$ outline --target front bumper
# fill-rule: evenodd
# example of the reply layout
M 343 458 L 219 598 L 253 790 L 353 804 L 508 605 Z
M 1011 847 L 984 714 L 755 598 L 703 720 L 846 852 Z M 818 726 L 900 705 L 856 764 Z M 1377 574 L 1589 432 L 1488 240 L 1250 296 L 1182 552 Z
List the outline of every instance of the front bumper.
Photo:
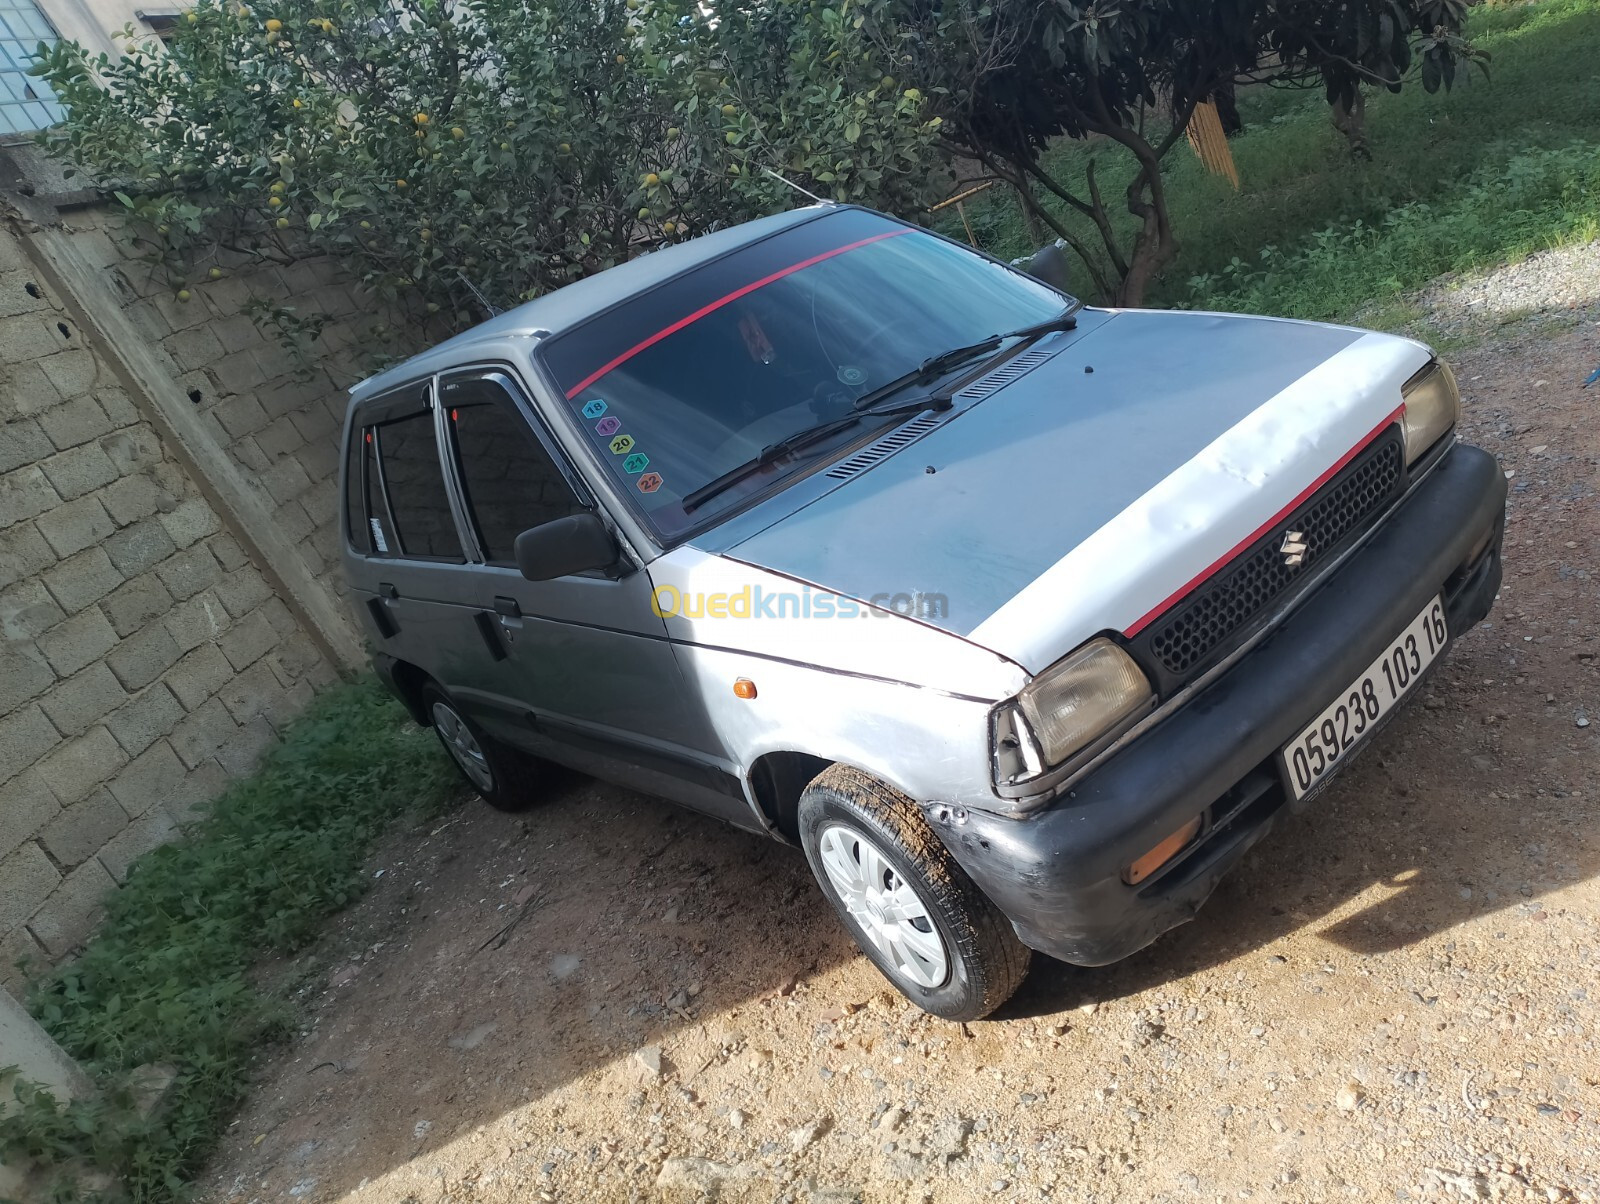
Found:
M 1100 966 L 1127 956 L 1194 915 L 1222 877 L 1277 822 L 1287 797 L 1276 761 L 1276 751 L 1372 662 L 1392 637 L 1436 595 L 1444 594 L 1451 641 L 1486 617 L 1500 585 L 1506 484 L 1495 458 L 1480 449 L 1460 444 L 1450 450 L 1407 499 L 1263 641 L 1177 711 L 1076 783 L 1071 791 L 1041 811 L 1019 818 L 934 807 L 929 818 L 959 863 L 1012 922 L 1025 944 L 1070 963 Z M 1122 869 L 1203 811 L 1209 827 L 1194 845 L 1138 888 L 1122 882 Z

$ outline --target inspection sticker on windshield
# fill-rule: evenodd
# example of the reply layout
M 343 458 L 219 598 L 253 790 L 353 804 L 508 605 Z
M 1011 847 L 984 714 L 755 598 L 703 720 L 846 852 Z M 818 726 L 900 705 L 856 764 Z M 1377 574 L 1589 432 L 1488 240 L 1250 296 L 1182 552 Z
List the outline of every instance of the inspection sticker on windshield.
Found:
M 608 407 L 604 400 L 596 399 L 590 401 L 583 406 L 582 412 L 587 419 L 596 419 L 604 415 Z
M 1281 750 L 1285 775 L 1293 799 L 1299 801 L 1342 766 L 1356 748 L 1414 687 L 1430 664 L 1441 654 L 1449 638 L 1442 602 L 1436 597 L 1396 638 L 1384 652 L 1306 728 Z
M 610 416 L 601 419 L 596 425 L 595 429 L 598 435 L 605 437 L 613 436 L 621 427 L 620 419 L 614 416 Z
M 618 455 L 624 455 L 634 447 L 636 441 L 630 436 L 623 433 L 610 441 L 609 448 L 612 453 Z
M 652 493 L 658 490 L 663 482 L 663 478 L 657 472 L 649 472 L 640 477 L 637 484 L 639 491 L 645 493 Z
M 638 474 L 648 465 L 649 461 L 647 456 L 641 453 L 636 453 L 627 457 L 623 464 L 624 471 L 630 474 Z

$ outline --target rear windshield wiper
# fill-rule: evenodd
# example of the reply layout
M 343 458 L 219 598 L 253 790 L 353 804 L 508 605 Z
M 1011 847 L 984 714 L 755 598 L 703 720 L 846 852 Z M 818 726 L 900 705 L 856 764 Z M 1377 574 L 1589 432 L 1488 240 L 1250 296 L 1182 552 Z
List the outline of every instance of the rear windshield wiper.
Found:
M 686 495 L 681 503 L 685 513 L 691 512 L 728 489 L 752 473 L 810 444 L 821 440 L 832 434 L 873 417 L 888 417 L 929 409 L 943 410 L 951 407 L 950 398 L 924 397 L 882 407 L 860 407 L 840 416 L 796 432 L 762 449 L 760 453 Z
M 994 351 L 1009 340 L 1019 340 L 1018 347 L 1047 333 L 1074 329 L 1077 323 L 1075 306 L 1050 319 L 1004 333 L 995 334 L 973 343 L 946 351 L 927 359 L 917 368 L 865 394 L 855 403 L 858 408 L 867 408 L 908 387 L 929 384 L 963 364 Z

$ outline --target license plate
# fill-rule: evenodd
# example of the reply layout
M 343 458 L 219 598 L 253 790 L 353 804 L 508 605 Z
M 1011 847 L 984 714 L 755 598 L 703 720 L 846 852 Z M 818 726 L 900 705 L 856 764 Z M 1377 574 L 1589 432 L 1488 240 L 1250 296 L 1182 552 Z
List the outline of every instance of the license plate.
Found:
M 1410 691 L 1447 644 L 1448 634 L 1442 603 L 1437 597 L 1400 633 L 1383 654 L 1298 735 L 1283 747 L 1281 754 L 1291 797 L 1298 802 L 1349 760 L 1353 752 Z

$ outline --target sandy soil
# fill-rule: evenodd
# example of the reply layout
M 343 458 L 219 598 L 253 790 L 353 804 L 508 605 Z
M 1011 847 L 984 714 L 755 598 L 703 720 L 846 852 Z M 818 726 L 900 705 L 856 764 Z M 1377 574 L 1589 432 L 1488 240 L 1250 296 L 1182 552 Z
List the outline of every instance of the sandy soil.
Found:
M 1600 283 L 1555 323 L 1524 323 L 1455 358 L 1469 399 L 1465 436 L 1494 450 L 1513 475 L 1505 591 L 1489 623 L 1463 637 L 1429 689 L 1307 815 L 1286 824 L 1229 879 L 1194 922 L 1112 969 L 1086 972 L 1038 958 L 1030 982 L 997 1019 L 964 1027 L 928 1019 L 891 993 L 824 907 L 800 855 L 625 791 L 579 780 L 521 821 L 474 805 L 429 826 L 393 834 L 373 861 L 374 887 L 289 974 L 304 975 L 305 1031 L 287 1047 L 263 1053 L 259 1084 L 202 1188 L 209 1201 L 1036 1200 L 1078 1201 L 1516 1199 L 1600 1198 L 1600 882 L 1600 721 L 1600 683 L 1596 556 L 1600 549 L 1600 391 L 1577 386 L 1600 361 Z

